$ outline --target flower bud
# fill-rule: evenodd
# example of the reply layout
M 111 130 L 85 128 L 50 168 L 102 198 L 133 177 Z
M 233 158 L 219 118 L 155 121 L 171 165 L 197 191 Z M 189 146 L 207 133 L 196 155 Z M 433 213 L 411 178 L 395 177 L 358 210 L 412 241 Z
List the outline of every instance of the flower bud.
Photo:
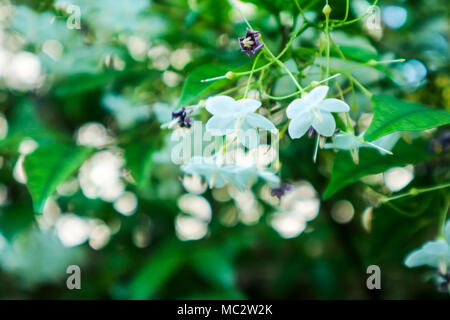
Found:
M 332 10 L 331 7 L 327 4 L 326 4 L 323 9 L 322 11 L 325 16 L 329 16 Z
M 372 66 L 376 66 L 377 65 L 377 61 L 376 61 L 372 59 L 368 61 L 368 65 Z
M 225 77 L 230 80 L 232 80 L 234 77 L 234 73 L 230 71 L 226 73 Z
M 311 84 L 312 87 L 314 88 L 319 85 L 319 82 L 317 81 L 312 81 Z

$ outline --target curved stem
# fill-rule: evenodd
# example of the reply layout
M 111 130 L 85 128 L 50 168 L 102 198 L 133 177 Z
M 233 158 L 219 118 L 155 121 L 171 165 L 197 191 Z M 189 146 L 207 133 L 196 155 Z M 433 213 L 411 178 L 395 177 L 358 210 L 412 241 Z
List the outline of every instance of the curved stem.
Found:
M 261 52 L 260 52 L 255 59 L 253 64 L 252 69 L 250 73 L 246 88 L 244 94 L 244 99 L 248 98 L 247 97 L 250 86 L 251 80 L 256 66 L 260 56 L 261 56 Z
M 411 196 L 416 196 L 420 194 L 437 190 L 444 189 L 450 187 L 450 182 L 442 184 L 431 187 L 422 188 L 418 189 L 417 188 L 413 188 L 409 191 L 401 194 L 390 197 L 382 197 L 381 200 L 383 203 L 386 202 L 403 198 Z
M 275 56 L 273 54 L 267 47 L 266 45 L 264 48 L 264 49 L 275 62 L 287 73 L 299 90 L 301 92 L 303 92 L 303 89 L 298 82 L 294 76 L 291 72 L 286 66 L 283 62 L 282 62 Z

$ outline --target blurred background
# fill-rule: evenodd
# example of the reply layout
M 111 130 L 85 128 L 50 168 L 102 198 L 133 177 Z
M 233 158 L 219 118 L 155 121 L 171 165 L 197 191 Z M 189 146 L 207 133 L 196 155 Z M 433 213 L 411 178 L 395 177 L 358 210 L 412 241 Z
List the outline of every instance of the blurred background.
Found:
M 281 201 L 270 195 L 270 189 L 262 184 L 242 193 L 230 187 L 209 190 L 201 178 L 185 176 L 170 159 L 172 130 L 160 129 L 183 98 L 189 104 L 197 104 L 196 96 L 189 100 L 182 91 L 189 76 L 195 77 L 198 91 L 202 90 L 199 79 L 220 75 L 234 67 L 249 66 L 249 59 L 240 52 L 237 38 L 245 33 L 246 26 L 239 13 L 238 8 L 261 34 L 274 52 L 284 45 L 291 29 L 301 21 L 293 1 L 277 0 L 127 0 L 10 1 L 0 0 L 0 299 L 395 299 L 446 298 L 446 294 L 438 293 L 427 269 L 407 269 L 402 262 L 407 253 L 435 237 L 439 213 L 448 207 L 448 193 L 440 191 L 409 198 L 394 208 L 378 204 L 367 186 L 374 186 L 387 194 L 408 188 L 433 185 L 449 179 L 448 127 L 420 133 L 421 146 L 413 152 L 430 154 L 432 160 L 408 166 L 394 166 L 385 172 L 367 177 L 324 201 L 321 196 L 328 182 L 334 155 L 333 151 L 321 151 L 317 166 L 310 161 L 314 142 L 307 139 L 281 141 L 282 179 L 296 186 Z M 337 43 L 377 54 L 384 59 L 405 58 L 406 62 L 394 65 L 388 75 L 370 67 L 355 75 L 374 93 L 389 93 L 420 103 L 450 110 L 449 43 L 449 7 L 447 0 L 379 1 L 381 29 L 367 30 L 361 22 L 331 32 Z M 28 160 L 38 175 L 52 164 L 53 155 L 73 159 L 72 146 L 88 147 L 89 156 L 73 174 L 56 188 L 57 192 L 43 204 L 42 214 L 37 214 L 28 190 L 24 164 Z M 316 48 L 321 35 L 312 27 L 295 41 L 289 60 L 314 67 L 310 52 Z M 370 101 L 358 91 L 346 100 L 354 106 L 351 116 L 357 126 L 364 129 L 370 120 Z M 382 290 L 366 290 L 367 267 L 373 264 L 381 266 Z M 275 74 L 268 75 L 273 94 L 283 95 L 295 90 L 285 77 Z M 67 265 L 80 265 L 82 290 L 67 290 Z M 309 19 L 319 22 L 325 1 L 299 1 Z M 370 3 L 363 0 L 350 0 L 350 19 L 364 13 Z M 333 18 L 342 18 L 345 13 L 345 0 L 330 1 Z M 42 147 L 44 151 L 32 161 L 33 151 Z M 343 62 L 335 54 L 333 67 Z M 446 148 L 441 148 L 443 137 L 447 137 Z M 307 84 L 314 79 L 306 77 L 301 80 Z M 207 120 L 207 112 L 197 118 Z

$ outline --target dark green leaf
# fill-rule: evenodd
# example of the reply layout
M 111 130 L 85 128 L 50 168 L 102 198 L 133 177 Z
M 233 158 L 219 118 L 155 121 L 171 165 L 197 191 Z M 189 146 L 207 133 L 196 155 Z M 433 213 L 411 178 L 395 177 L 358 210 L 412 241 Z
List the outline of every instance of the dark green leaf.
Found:
M 173 242 L 169 242 L 155 251 L 148 260 L 138 272 L 130 284 L 129 291 L 130 299 L 149 299 L 153 298 L 160 287 L 176 272 L 183 262 L 182 247 L 180 243 Z
M 212 78 L 223 75 L 230 71 L 230 67 L 228 67 L 221 65 L 203 65 L 190 73 L 185 82 L 179 104 L 181 105 L 185 105 L 193 103 L 211 93 L 223 87 L 231 81 L 227 79 L 208 82 L 201 82 L 201 80 Z
M 364 136 L 367 141 L 372 141 L 385 135 L 398 131 L 417 131 L 429 129 L 450 123 L 450 112 L 436 109 L 423 105 L 402 100 L 386 95 L 380 95 L 378 96 L 373 96 L 372 99 L 374 106 L 374 116 L 372 121 Z
M 345 151 L 340 151 L 335 158 L 330 181 L 323 194 L 323 198 L 327 199 L 343 188 L 357 181 L 361 178 L 368 175 L 380 173 L 385 171 L 394 166 L 402 166 L 426 160 L 429 156 L 426 147 L 425 141 L 418 141 L 410 145 L 405 142 L 400 141 L 394 149 L 392 155 L 382 155 L 377 151 L 373 149 L 365 149 L 363 148 L 359 150 L 359 164 L 354 163 L 349 152 Z

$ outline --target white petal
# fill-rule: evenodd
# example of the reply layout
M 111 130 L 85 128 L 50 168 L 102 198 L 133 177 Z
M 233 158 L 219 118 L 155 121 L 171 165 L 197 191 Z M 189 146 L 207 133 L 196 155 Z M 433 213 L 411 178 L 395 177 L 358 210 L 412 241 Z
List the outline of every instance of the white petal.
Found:
M 245 116 L 245 120 L 251 127 L 255 128 L 259 128 L 270 131 L 272 130 L 276 132 L 277 130 L 274 124 L 269 120 L 263 116 L 259 114 L 255 113 L 250 113 Z
M 269 184 L 275 186 L 280 184 L 280 178 L 272 172 L 267 170 L 264 170 L 259 172 L 259 176 L 263 179 Z
M 308 110 L 308 104 L 306 103 L 304 99 L 295 99 L 295 100 L 291 102 L 288 106 L 286 110 L 286 114 L 289 119 L 292 119 L 298 116 L 304 112 Z
M 242 99 L 237 101 L 238 106 L 238 112 L 242 114 L 247 113 L 253 112 L 258 109 L 261 105 L 261 102 L 253 99 Z
M 211 135 L 215 136 L 219 136 L 227 134 L 230 134 L 234 132 L 235 122 L 236 118 L 232 116 L 228 117 L 224 117 L 214 116 L 210 118 L 206 124 L 206 130 L 211 133 Z
M 354 137 L 348 135 L 342 134 L 338 134 L 334 139 L 334 143 L 326 143 L 324 147 L 326 149 L 332 149 L 334 148 L 344 150 L 349 150 L 353 148 L 357 148 L 361 146 L 361 143 Z
M 349 112 L 350 108 L 348 104 L 341 100 L 332 98 L 330 99 L 326 99 L 319 104 L 319 108 L 322 110 L 330 112 Z
M 221 116 L 229 116 L 234 114 L 239 110 L 238 106 L 236 102 L 233 98 L 226 96 L 217 96 L 209 98 L 208 98 L 206 102 L 206 109 L 211 113 L 214 115 Z
M 387 135 L 373 141 L 373 145 L 374 144 L 387 150 L 391 151 L 401 137 L 400 133 L 398 132 L 394 132 L 394 133 Z M 381 154 L 385 154 L 385 152 L 380 151 Z
M 304 99 L 306 104 L 311 105 L 315 105 L 322 101 L 326 96 L 329 89 L 329 87 L 327 86 L 318 86 L 309 92 L 303 99 Z
M 321 111 L 321 118 L 322 118 L 320 122 L 315 119 L 313 121 L 312 125 L 315 130 L 321 135 L 327 137 L 329 137 L 333 135 L 336 128 L 336 124 L 334 119 L 331 113 L 327 112 Z
M 302 115 L 291 120 L 289 124 L 288 131 L 291 138 L 294 139 L 302 137 L 307 131 L 310 127 L 312 123 L 312 115 L 309 113 L 304 113 Z

